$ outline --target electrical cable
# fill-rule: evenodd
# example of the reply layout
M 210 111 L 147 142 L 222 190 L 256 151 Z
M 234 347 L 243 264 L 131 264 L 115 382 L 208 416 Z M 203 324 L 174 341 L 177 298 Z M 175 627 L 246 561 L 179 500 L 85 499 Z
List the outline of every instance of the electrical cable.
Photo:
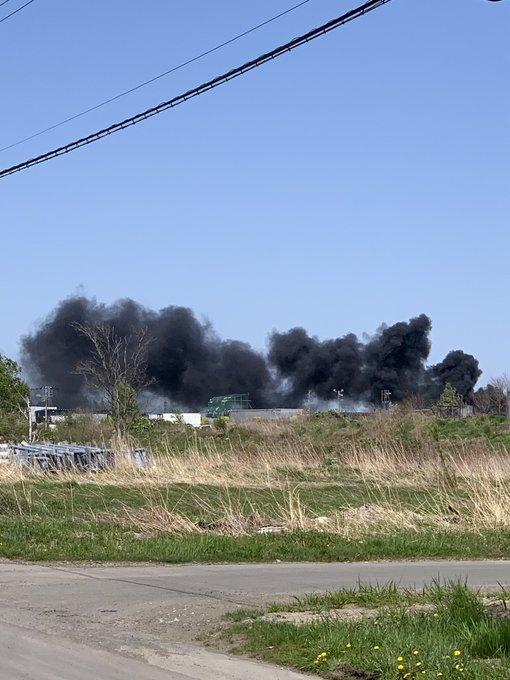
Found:
M 330 32 L 339 27 L 364 15 L 373 10 L 390 2 L 392 0 L 371 0 L 332 20 L 250 61 L 160 104 L 96 132 L 16 165 L 0 170 L 0 179 L 20 171 L 68 153 L 145 120 L 198 96 L 277 58 L 294 49 Z
M 3 0 L 3 2 L 0 2 L 0 7 L 1 7 L 9 2 L 11 0 Z
M 183 62 L 178 65 L 127 90 L 97 104 L 83 111 L 69 117 L 40 131 L 11 144 L 0 149 L 0 153 L 31 140 L 100 108 L 140 89 L 213 53 L 230 44 L 292 12 L 311 1 L 312 0 L 302 0 L 301 2 L 245 31 L 198 55 Z
M 0 19 L 0 23 L 4 22 L 5 21 L 19 12 L 34 2 L 36 0 L 30 0 L 20 7 L 4 17 Z M 6 2 L 2 3 L 5 4 L 5 3 Z

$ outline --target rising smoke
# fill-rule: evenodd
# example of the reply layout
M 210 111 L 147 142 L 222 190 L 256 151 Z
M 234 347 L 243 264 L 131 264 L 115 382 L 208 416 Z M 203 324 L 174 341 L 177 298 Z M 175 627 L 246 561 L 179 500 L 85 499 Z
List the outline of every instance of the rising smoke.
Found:
M 36 332 L 22 339 L 22 364 L 31 381 L 59 387 L 58 403 L 70 407 L 82 406 L 89 395 L 83 378 L 74 371 L 78 362 L 89 358 L 90 343 L 75 327 L 74 323 L 86 324 L 111 323 L 119 335 L 128 335 L 140 327 L 147 327 L 153 339 L 148 356 L 148 372 L 155 381 L 151 392 L 168 400 L 173 407 L 201 409 L 212 395 L 248 392 L 256 406 L 298 406 L 306 400 L 310 390 L 320 399 L 330 400 L 334 397 L 333 390 L 341 388 L 349 400 L 378 402 L 381 389 L 389 389 L 395 402 L 417 393 L 431 399 L 437 399 L 447 381 L 468 399 L 481 372 L 476 359 L 460 350 L 450 352 L 440 364 L 427 368 L 425 363 L 429 355 L 431 320 L 423 314 L 408 321 L 381 328 L 371 339 L 363 343 L 354 334 L 323 341 L 311 336 L 302 328 L 295 328 L 283 333 L 274 332 L 269 336 L 267 357 L 242 342 L 219 339 L 209 323 L 201 323 L 189 308 L 169 306 L 156 313 L 128 299 L 107 306 L 85 297 L 72 297 L 61 302 Z

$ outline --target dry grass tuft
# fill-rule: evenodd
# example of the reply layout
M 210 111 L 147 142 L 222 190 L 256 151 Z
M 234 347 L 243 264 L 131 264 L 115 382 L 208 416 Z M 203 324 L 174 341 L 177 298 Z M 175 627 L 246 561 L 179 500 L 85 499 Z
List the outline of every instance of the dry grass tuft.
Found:
M 426 523 L 430 525 L 430 517 L 402 507 L 396 507 L 386 504 L 380 505 L 366 504 L 361 506 L 349 508 L 343 512 L 339 518 L 342 528 L 342 534 L 346 536 L 362 533 L 374 533 L 374 529 L 379 533 L 394 533 L 402 529 L 417 530 Z
M 393 533 L 403 529 L 418 529 L 425 524 L 432 525 L 433 518 L 401 507 L 397 508 L 387 505 L 365 505 L 331 513 L 327 516 L 319 516 L 308 509 L 301 501 L 299 487 L 289 487 L 284 495 L 273 499 L 271 515 L 261 513 L 254 500 L 247 497 L 241 499 L 230 496 L 227 490 L 219 506 L 214 507 L 198 496 L 193 496 L 193 501 L 202 518 L 193 521 L 173 508 L 165 506 L 163 495 L 148 496 L 145 507 L 136 510 L 126 507 L 120 519 L 121 523 L 137 530 L 143 536 L 159 533 L 182 535 L 192 533 L 214 533 L 223 535 L 238 536 L 256 533 L 265 533 L 301 531 L 315 531 L 331 533 L 347 537 L 377 532 L 383 534 Z M 119 521 L 119 516 L 109 514 L 105 517 L 110 521 Z
M 469 477 L 462 482 L 462 495 L 445 494 L 445 503 L 453 514 L 452 519 L 459 528 L 469 527 L 477 531 L 482 531 L 488 529 L 510 529 L 510 486 L 506 480 L 497 480 Z
M 139 531 L 141 536 L 146 536 L 161 533 L 168 533 L 178 535 L 184 535 L 201 532 L 200 527 L 194 522 L 180 513 L 174 511 L 169 509 L 163 505 L 154 504 L 150 507 L 146 508 L 134 509 L 124 506 L 125 517 L 122 523 Z M 100 518 L 118 522 L 118 517 L 105 514 Z

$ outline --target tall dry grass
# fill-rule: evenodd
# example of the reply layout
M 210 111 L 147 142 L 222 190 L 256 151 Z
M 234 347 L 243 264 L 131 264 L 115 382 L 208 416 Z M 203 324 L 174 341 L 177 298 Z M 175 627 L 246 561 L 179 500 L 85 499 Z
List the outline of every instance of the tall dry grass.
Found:
M 405 414 L 405 418 L 376 414 L 364 424 L 365 440 L 357 439 L 344 429 L 342 435 L 324 442 L 288 423 L 255 422 L 244 426 L 251 437 L 246 442 L 240 437 L 199 439 L 194 433 L 188 437 L 184 451 L 174 449 L 169 438 L 163 441 L 149 468 L 138 469 L 129 464 L 124 455 L 119 456 L 120 464 L 105 473 L 76 474 L 68 472 L 52 476 L 55 481 L 69 481 L 96 486 L 115 485 L 142 489 L 146 502 L 141 510 L 124 506 L 117 519 L 144 532 L 194 533 L 213 530 L 238 535 L 255 531 L 268 524 L 283 530 L 322 530 L 347 536 L 362 532 L 393 532 L 401 529 L 482 530 L 490 528 L 510 528 L 510 454 L 482 439 L 443 441 L 439 443 L 425 434 L 428 420 L 421 414 Z M 169 507 L 165 499 L 165 488 L 177 483 L 189 485 L 191 494 L 198 485 L 211 485 L 223 491 L 220 507 L 208 505 L 198 493 L 193 497 L 201 522 L 186 516 L 179 507 Z M 30 484 L 41 477 L 36 471 L 13 464 L 2 464 L 0 468 L 0 484 L 16 486 L 20 514 L 30 508 Z M 335 495 L 337 508 L 319 516 L 308 508 L 303 500 L 303 491 L 314 487 L 322 496 L 328 493 L 329 486 Z M 258 489 L 274 491 L 271 514 L 262 513 L 254 493 Z M 412 503 L 402 493 L 414 490 L 421 491 L 419 501 Z M 242 502 L 228 491 L 233 487 L 246 490 Z
M 510 495 L 506 490 L 503 496 L 494 496 L 493 489 L 478 486 L 474 496 L 469 500 L 457 505 L 457 514 L 453 515 L 447 511 L 449 498 L 445 498 L 445 507 L 438 507 L 435 502 L 425 502 L 413 509 L 402 503 L 397 496 L 331 511 L 326 515 L 315 513 L 303 502 L 299 487 L 289 487 L 286 493 L 274 497 L 270 512 L 262 512 L 255 498 L 231 496 L 227 492 L 218 503 L 212 504 L 197 495 L 191 496 L 196 506 L 192 518 L 181 511 L 178 504 L 169 507 L 162 496 L 158 497 L 152 493 L 147 495 L 145 505 L 139 509 L 123 506 L 121 514 L 106 512 L 95 518 L 120 523 L 144 535 L 208 533 L 237 536 L 259 533 L 306 531 L 324 532 L 358 540 L 368 535 L 393 535 L 401 531 L 480 532 L 489 529 L 510 529 Z
M 333 453 L 319 444 L 311 445 L 292 438 L 279 441 L 261 441 L 254 450 L 252 444 L 246 447 L 240 442 L 225 450 L 215 439 L 208 440 L 199 449 L 192 441 L 183 454 L 167 449 L 165 453 L 155 454 L 148 468 L 140 469 L 130 464 L 123 449 L 117 465 L 109 471 L 87 474 L 64 472 L 52 476 L 56 479 L 73 479 L 78 483 L 160 486 L 169 483 L 224 485 L 243 487 L 264 487 L 285 486 L 294 473 L 300 472 L 303 483 L 315 485 L 341 484 L 349 472 L 365 480 L 367 484 L 405 487 L 442 486 L 446 476 L 466 482 L 489 481 L 501 485 L 510 481 L 510 454 L 482 440 L 467 442 L 461 440 L 443 443 L 440 452 L 434 442 L 427 442 L 419 448 L 410 449 L 400 442 L 363 442 L 345 441 Z M 40 473 L 33 469 L 13 463 L 2 463 L 0 467 L 0 484 L 40 478 Z

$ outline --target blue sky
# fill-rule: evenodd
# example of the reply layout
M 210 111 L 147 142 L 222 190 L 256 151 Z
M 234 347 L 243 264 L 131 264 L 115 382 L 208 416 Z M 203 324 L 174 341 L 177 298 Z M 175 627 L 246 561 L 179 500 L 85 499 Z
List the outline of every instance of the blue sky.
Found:
M 209 318 L 221 337 L 241 339 L 263 350 L 268 332 L 300 325 L 322 338 L 373 331 L 383 322 L 391 323 L 425 313 L 433 319 L 431 363 L 440 360 L 449 350 L 461 348 L 479 358 L 485 380 L 507 370 L 509 259 L 510 59 L 510 0 L 392 0 L 388 5 L 260 69 L 143 124 L 74 153 L 0 181 L 2 238 L 0 351 L 16 357 L 20 336 L 34 329 L 62 298 L 79 291 L 106 303 L 128 296 L 155 310 L 171 304 L 190 306 L 200 318 Z M 2 104 L 0 111 L 1 148 L 161 72 L 293 5 L 292 0 L 207 1 L 39 0 L 0 26 Z M 348 10 L 357 3 L 344 0 L 311 0 L 299 10 L 203 60 L 76 121 L 0 155 L 0 167 L 6 167 L 162 101 Z

